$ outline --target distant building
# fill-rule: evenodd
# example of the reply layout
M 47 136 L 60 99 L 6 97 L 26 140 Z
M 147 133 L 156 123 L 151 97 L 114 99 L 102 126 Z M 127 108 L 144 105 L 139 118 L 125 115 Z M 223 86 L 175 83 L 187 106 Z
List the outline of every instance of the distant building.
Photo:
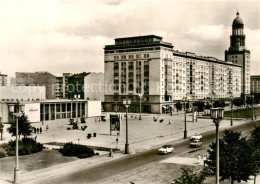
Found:
M 3 74 L 0 73 L 0 86 L 7 86 L 7 75 Z
M 90 73 L 89 75 L 85 76 L 84 81 L 84 99 L 87 100 L 98 100 L 103 102 L 104 100 L 104 73 Z
M 121 102 L 125 99 L 131 99 L 132 103 L 128 110 L 131 112 L 139 112 L 140 108 L 139 101 L 140 101 L 139 94 L 142 94 L 142 112 L 161 113 L 171 111 L 176 101 L 181 100 L 186 97 L 190 100 L 213 98 L 229 98 L 231 91 L 235 97 L 241 96 L 241 66 L 230 62 L 222 61 L 212 57 L 204 57 L 188 52 L 183 53 L 173 50 L 173 44 L 163 41 L 161 37 L 153 35 L 121 38 L 115 39 L 115 45 L 105 45 L 105 71 L 104 75 L 105 93 L 104 111 L 124 111 L 125 108 Z
M 80 95 L 80 99 L 84 99 L 84 78 L 91 73 L 82 72 L 84 73 L 75 74 L 71 74 L 73 75 L 68 76 L 68 82 L 67 91 L 66 91 L 68 94 L 68 99 L 73 99 L 74 97 L 74 95 Z
M 57 98 L 56 93 L 58 86 L 56 86 L 56 76 L 48 72 L 41 72 L 29 73 L 21 72 L 17 72 L 15 73 L 16 77 L 16 85 L 21 86 L 19 85 L 30 86 L 45 86 L 46 88 L 46 98 L 49 99 L 53 99 Z M 60 95 L 61 94 L 58 94 L 58 98 Z
M 251 82 L 251 86 L 250 84 L 251 88 L 251 92 L 255 94 L 260 94 L 260 75 L 253 75 L 249 78 L 251 78 L 250 80 Z
M 239 15 L 239 12 L 237 12 L 236 17 L 233 21 L 232 28 L 232 34 L 230 37 L 230 45 L 229 49 L 225 51 L 225 60 L 227 61 L 231 61 L 232 63 L 240 65 L 242 67 L 241 80 L 241 86 L 242 96 L 244 96 L 250 94 L 250 51 L 246 49 L 246 44 L 245 39 L 246 37 L 243 30 L 244 30 L 244 24 L 242 20 Z
M 65 99 L 69 98 L 68 97 L 68 79 L 70 75 L 71 77 L 71 73 L 63 73 L 62 80 L 63 80 L 62 83 L 63 84 L 62 89 L 62 97 Z

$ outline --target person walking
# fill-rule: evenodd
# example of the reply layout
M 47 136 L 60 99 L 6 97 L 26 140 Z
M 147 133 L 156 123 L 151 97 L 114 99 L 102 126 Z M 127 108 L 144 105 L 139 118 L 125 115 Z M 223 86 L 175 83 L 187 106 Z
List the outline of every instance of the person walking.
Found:
M 42 132 L 42 128 L 41 126 L 39 132 L 40 130 L 40 135 Z
M 198 159 L 197 164 L 199 165 L 201 161 L 201 156 L 202 155 L 198 154 Z
M 48 124 L 47 123 L 46 130 L 50 129 L 49 128 Z
M 203 155 L 203 164 L 205 168 L 207 158 L 206 155 Z

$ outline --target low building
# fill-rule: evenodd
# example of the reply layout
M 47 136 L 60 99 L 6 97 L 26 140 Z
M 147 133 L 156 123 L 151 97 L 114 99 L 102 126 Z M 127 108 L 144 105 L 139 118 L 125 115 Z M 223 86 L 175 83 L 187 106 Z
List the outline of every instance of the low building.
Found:
M 0 109 L 0 115 L 4 123 L 5 122 L 10 122 L 12 118 L 9 113 L 10 112 L 9 105 L 10 104 L 14 104 L 18 102 L 16 101 L 25 102 L 30 102 L 36 103 L 34 102 L 45 100 L 46 98 L 46 90 L 45 86 L 3 86 L 1 87 L 0 88 L 0 100 L 1 104 Z
M 85 76 L 84 81 L 84 99 L 87 100 L 93 100 L 104 101 L 104 73 L 90 73 L 89 75 Z
M 101 117 L 101 101 L 73 100 L 59 99 L 53 100 L 30 101 L 9 102 L 1 102 L 1 110 L 4 124 L 5 123 L 13 121 L 12 112 L 17 112 L 17 108 L 19 103 L 19 110 L 22 110 L 28 118 L 31 123 L 45 121 L 51 121 L 61 119 L 74 119 L 80 121 L 80 118 L 85 117 Z

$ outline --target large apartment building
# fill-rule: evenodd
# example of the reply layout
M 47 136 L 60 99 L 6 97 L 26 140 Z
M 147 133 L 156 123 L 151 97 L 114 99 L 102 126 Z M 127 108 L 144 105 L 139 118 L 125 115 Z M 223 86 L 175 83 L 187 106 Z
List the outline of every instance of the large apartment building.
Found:
M 239 97 L 241 93 L 241 66 L 229 62 L 221 61 L 215 58 L 198 56 L 193 53 L 188 52 L 184 53 L 173 50 L 173 44 L 162 41 L 162 37 L 151 35 L 145 36 L 119 38 L 115 39 L 115 45 L 105 45 L 105 52 L 105 102 L 104 107 L 106 111 L 119 111 L 123 110 L 122 103 L 123 99 L 131 99 L 132 103 L 129 109 L 132 112 L 139 112 L 139 94 L 142 94 L 142 112 L 161 113 L 172 108 L 175 102 L 186 96 L 190 99 L 204 99 L 208 97 L 219 98 L 227 98 L 231 91 L 235 97 Z

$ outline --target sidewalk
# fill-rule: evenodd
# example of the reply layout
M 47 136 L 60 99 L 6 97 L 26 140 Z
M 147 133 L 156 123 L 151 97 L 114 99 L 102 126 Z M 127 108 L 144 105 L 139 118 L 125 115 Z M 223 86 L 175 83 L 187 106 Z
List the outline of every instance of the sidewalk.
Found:
M 168 142 L 175 141 L 177 142 L 183 140 L 184 122 L 183 123 L 184 114 L 170 116 L 168 115 L 155 115 L 160 119 L 165 119 L 162 123 L 153 121 L 153 115 L 149 115 L 143 116 L 141 121 L 133 118 L 128 118 L 129 129 L 129 141 L 131 153 L 142 152 L 149 149 L 158 147 Z M 50 121 L 43 124 L 39 123 L 31 124 L 37 128 L 42 127 L 44 132 L 41 134 L 34 134 L 33 137 L 37 136 L 37 141 L 42 143 L 53 142 L 58 142 L 62 143 L 71 142 L 94 146 L 99 146 L 112 148 L 116 148 L 116 135 L 110 135 L 109 127 L 110 127 L 109 121 L 105 122 L 97 122 L 93 119 L 89 118 L 86 124 L 80 124 L 80 126 L 87 125 L 88 127 L 86 131 L 76 130 L 67 130 L 68 124 L 68 120 Z M 108 154 L 92 157 L 93 158 L 82 159 L 48 168 L 38 170 L 30 172 L 25 172 L 21 171 L 21 182 L 24 183 L 35 183 L 40 178 L 42 179 L 62 174 L 87 168 L 127 156 L 127 155 L 120 153 L 115 153 L 113 158 L 108 157 Z M 190 114 L 187 114 L 187 123 L 188 137 L 196 133 L 201 133 L 214 130 L 216 129 L 211 119 L 198 119 L 198 122 L 191 122 L 191 118 Z M 119 138 L 118 147 L 120 150 L 124 150 L 126 133 L 125 120 L 124 118 L 121 123 L 121 130 Z M 2 183 L 14 180 L 13 179 L 13 174 L 5 174 L 0 172 L 0 182 Z M 220 125 L 220 129 L 230 126 L 230 120 L 223 120 Z M 86 134 L 97 132 L 97 137 L 89 139 L 86 138 Z M 239 121 L 234 121 L 234 126 L 247 122 L 244 120 Z M 0 143 L 7 142 L 11 137 L 5 133 L 5 140 L 0 142 Z M 48 123 L 49 131 L 44 128 Z

